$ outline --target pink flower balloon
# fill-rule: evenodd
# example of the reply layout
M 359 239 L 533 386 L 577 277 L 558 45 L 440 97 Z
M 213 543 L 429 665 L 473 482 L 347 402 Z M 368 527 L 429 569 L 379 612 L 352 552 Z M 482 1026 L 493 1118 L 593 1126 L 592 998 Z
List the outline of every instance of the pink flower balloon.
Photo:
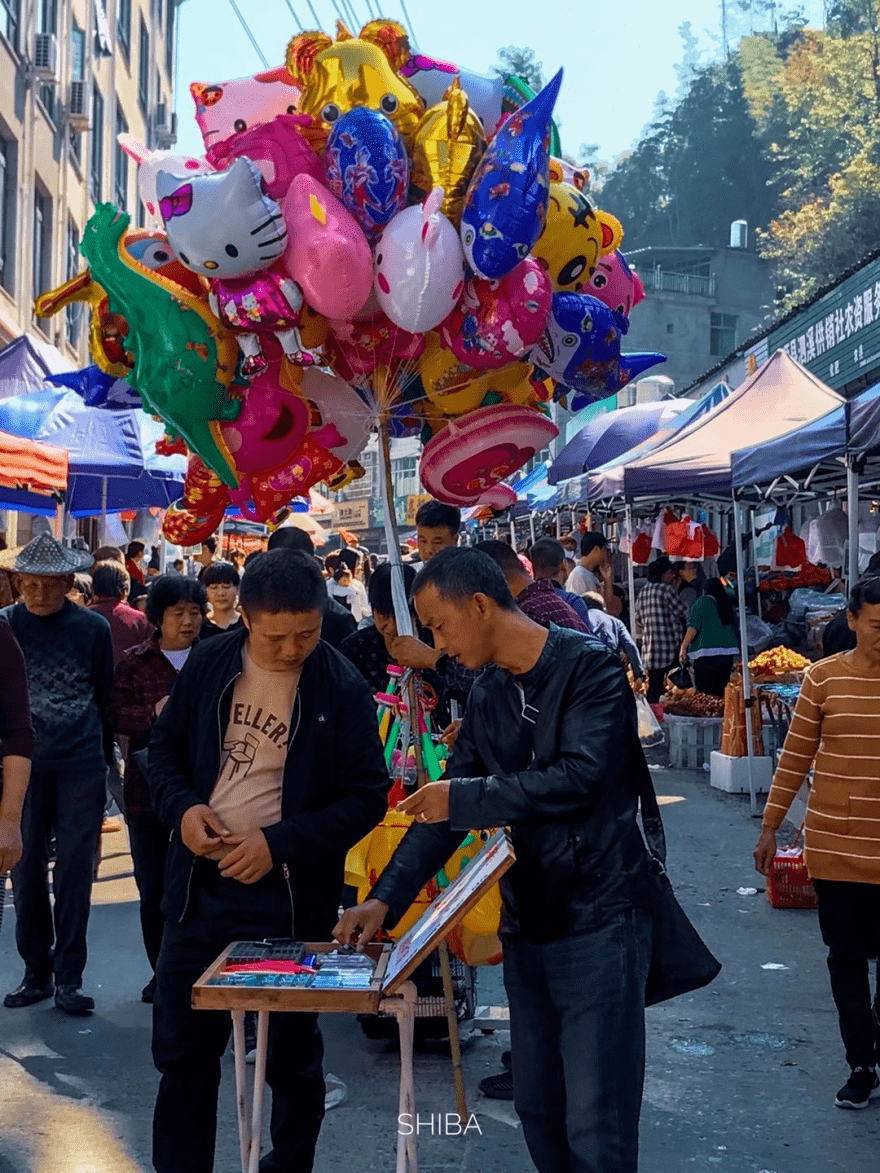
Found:
M 539 339 L 545 327 L 552 303 L 552 285 L 542 266 L 530 256 L 497 282 L 475 277 L 467 282 L 461 301 L 442 325 L 440 331 L 444 344 L 459 361 L 477 370 L 496 369 L 512 363 Z
M 312 122 L 308 116 L 284 114 L 234 135 L 208 149 L 207 158 L 216 169 L 223 170 L 236 158 L 247 155 L 262 174 L 268 195 L 279 202 L 283 199 L 296 175 L 303 173 L 310 175 L 318 182 L 323 182 L 324 172 L 321 160 L 300 132 L 300 127 L 306 127 Z
M 320 183 L 309 174 L 299 174 L 294 179 L 284 200 L 283 211 L 289 234 L 289 240 L 283 263 L 288 274 L 301 288 L 308 304 L 321 315 L 332 319 L 350 320 L 366 303 L 372 289 L 372 255 L 363 231 L 345 207 Z

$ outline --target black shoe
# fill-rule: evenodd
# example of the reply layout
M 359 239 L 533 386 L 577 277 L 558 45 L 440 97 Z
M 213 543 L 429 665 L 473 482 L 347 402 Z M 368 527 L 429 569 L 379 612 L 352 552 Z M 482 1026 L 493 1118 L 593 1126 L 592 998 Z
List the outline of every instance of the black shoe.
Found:
M 148 1004 L 152 1004 L 154 1000 L 156 988 L 156 978 L 154 974 L 149 983 L 143 988 L 141 995 L 141 1002 Z
M 501 1058 L 502 1067 L 509 1071 L 512 1070 L 512 1060 L 511 1051 L 502 1051 Z
M 19 987 L 5 996 L 3 1005 L 8 1008 L 21 1008 L 29 1006 L 52 997 L 55 987 L 52 977 L 43 982 L 38 980 L 30 973 L 26 973 L 25 977 Z
M 480 1091 L 486 1098 L 509 1101 L 513 1101 L 513 1081 L 511 1071 L 506 1070 L 498 1074 L 481 1080 L 479 1084 Z
M 277 1162 L 273 1150 L 266 1154 L 260 1159 L 259 1166 L 259 1173 L 296 1173 L 296 1167 L 292 1165 L 282 1165 Z
M 58 986 L 55 992 L 55 1006 L 69 1015 L 84 1015 L 92 1012 L 95 1007 L 94 999 L 83 994 L 81 989 L 73 985 Z
M 835 1101 L 835 1106 L 846 1109 L 862 1109 L 868 1106 L 869 1100 L 880 1092 L 880 1080 L 875 1067 L 858 1067 L 853 1069 L 850 1078 L 837 1094 Z

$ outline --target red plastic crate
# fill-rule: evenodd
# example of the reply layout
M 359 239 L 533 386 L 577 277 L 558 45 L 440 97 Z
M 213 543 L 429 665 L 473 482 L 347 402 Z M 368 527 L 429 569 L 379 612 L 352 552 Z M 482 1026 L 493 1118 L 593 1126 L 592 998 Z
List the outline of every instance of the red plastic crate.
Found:
M 817 897 L 803 858 L 803 847 L 777 853 L 774 859 L 767 877 L 767 885 L 766 889 L 769 902 L 773 908 L 817 909 Z

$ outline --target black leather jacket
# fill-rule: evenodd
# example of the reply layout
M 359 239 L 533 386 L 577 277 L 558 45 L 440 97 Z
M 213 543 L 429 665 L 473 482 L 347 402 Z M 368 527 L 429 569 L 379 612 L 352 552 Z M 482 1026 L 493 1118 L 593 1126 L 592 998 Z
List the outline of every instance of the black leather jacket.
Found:
M 450 858 L 468 830 L 509 825 L 517 860 L 501 881 L 503 901 L 502 931 L 540 944 L 596 929 L 610 916 L 631 906 L 651 907 L 657 897 L 644 839 L 637 823 L 639 779 L 647 768 L 638 736 L 635 701 L 618 656 L 593 637 L 551 626 L 548 641 L 535 667 L 519 678 L 496 666 L 486 670 L 474 685 L 456 746 L 445 775 L 451 780 L 449 823 L 412 825 L 370 895 L 389 904 L 388 926 L 397 922 L 421 887 Z M 532 739 L 520 736 L 524 703 L 534 722 Z
M 369 689 L 354 666 L 322 640 L 303 667 L 290 724 L 291 734 L 283 776 L 282 821 L 264 829 L 274 864 L 273 875 L 287 886 L 295 915 L 294 935 L 305 940 L 329 940 L 336 921 L 346 852 L 381 821 L 387 809 L 388 776 L 377 731 L 375 704 Z M 245 628 L 196 644 L 179 675 L 165 707 L 153 727 L 149 746 L 148 775 L 152 804 L 158 818 L 171 830 L 163 906 L 167 918 L 181 921 L 186 914 L 191 887 L 201 868 L 217 866 L 208 861 L 197 860 L 179 838 L 181 816 L 194 804 L 209 803 L 220 769 L 220 749 L 229 718 L 234 681 L 242 669 L 242 650 L 248 632 Z

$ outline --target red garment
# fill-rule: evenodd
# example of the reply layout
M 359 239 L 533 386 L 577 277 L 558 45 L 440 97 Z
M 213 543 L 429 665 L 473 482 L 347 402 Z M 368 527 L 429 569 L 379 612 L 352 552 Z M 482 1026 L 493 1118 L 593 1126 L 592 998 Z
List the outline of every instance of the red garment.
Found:
M 717 558 L 720 552 L 720 543 L 718 537 L 708 527 L 704 525 L 701 527 L 703 535 L 704 550 L 703 555 L 704 559 L 713 558 Z
M 136 581 L 142 585 L 145 585 L 145 577 L 144 573 L 135 561 L 130 558 L 126 558 L 125 563 L 126 568 L 132 581 Z
M 790 526 L 786 526 L 777 538 L 775 548 L 774 567 L 780 569 L 799 569 L 807 565 L 807 554 L 805 542 L 793 532 Z
M 127 813 L 132 816 L 153 814 L 147 782 L 132 756 L 132 752 L 146 747 L 154 720 L 156 703 L 170 693 L 178 674 L 176 669 L 160 650 L 157 631 L 151 637 L 123 654 L 116 667 L 111 708 L 111 721 L 115 733 L 129 736 L 124 783 L 124 796 Z
M 633 563 L 639 565 L 645 565 L 650 561 L 652 550 L 651 536 L 645 532 L 640 532 L 633 541 L 631 555 Z
M 124 652 L 150 638 L 155 629 L 143 613 L 121 601 L 104 598 L 92 603 L 90 608 L 105 617 L 110 625 L 114 656 L 114 666 L 118 664 Z
M 689 516 L 685 515 L 680 521 L 666 523 L 666 552 L 671 558 L 702 561 L 704 555 L 704 548 L 703 527 L 693 522 Z

